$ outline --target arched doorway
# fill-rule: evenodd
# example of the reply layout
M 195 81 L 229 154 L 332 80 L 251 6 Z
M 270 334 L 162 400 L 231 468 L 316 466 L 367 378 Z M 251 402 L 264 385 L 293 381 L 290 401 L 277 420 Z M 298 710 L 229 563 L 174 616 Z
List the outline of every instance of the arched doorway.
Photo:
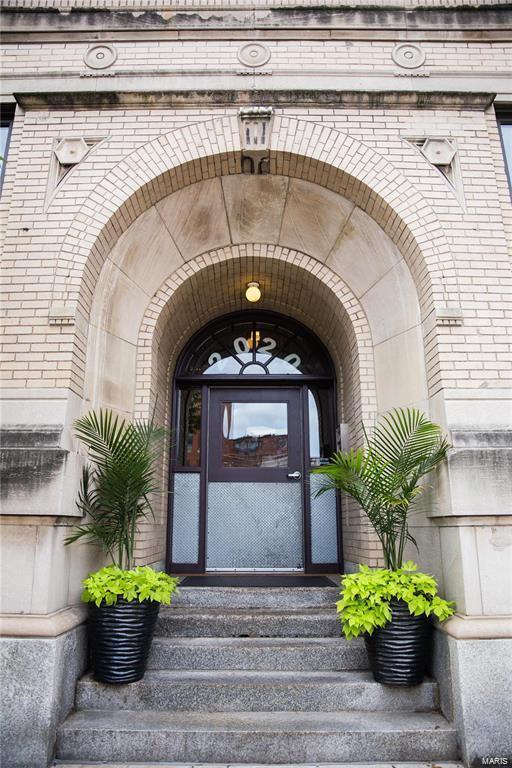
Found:
M 268 311 L 233 313 L 215 320 L 192 337 L 178 360 L 175 376 L 173 418 L 174 445 L 172 450 L 168 566 L 175 574 L 211 571 L 332 572 L 342 568 L 339 502 L 333 491 L 316 498 L 316 481 L 308 469 L 327 460 L 335 449 L 336 433 L 335 371 L 326 349 L 314 334 L 297 322 Z

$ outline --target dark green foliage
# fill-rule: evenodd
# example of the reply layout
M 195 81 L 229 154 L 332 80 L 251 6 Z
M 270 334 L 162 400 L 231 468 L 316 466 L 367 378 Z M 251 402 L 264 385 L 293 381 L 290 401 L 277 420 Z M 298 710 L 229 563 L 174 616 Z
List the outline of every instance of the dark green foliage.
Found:
M 386 567 L 392 569 L 401 568 L 406 541 L 417 544 L 408 529 L 407 517 L 410 508 L 422 490 L 418 482 L 445 458 L 449 446 L 442 434 L 439 426 L 429 421 L 425 415 L 417 409 L 393 409 L 383 416 L 370 437 L 365 433 L 366 447 L 334 454 L 328 465 L 312 470 L 315 474 L 322 474 L 326 480 L 319 494 L 330 488 L 340 489 L 354 498 L 367 515 L 381 542 Z
M 154 479 L 156 461 L 162 450 L 164 430 L 155 426 L 152 422 L 128 422 L 109 411 L 100 410 L 98 414 L 92 411 L 75 422 L 75 435 L 87 446 L 90 464 L 84 468 L 77 504 L 82 513 L 88 517 L 88 521 L 76 528 L 66 540 L 67 545 L 83 537 L 88 542 L 99 543 L 115 564 L 121 568 L 133 566 L 134 545 L 138 521 L 152 514 L 149 496 L 158 489 Z

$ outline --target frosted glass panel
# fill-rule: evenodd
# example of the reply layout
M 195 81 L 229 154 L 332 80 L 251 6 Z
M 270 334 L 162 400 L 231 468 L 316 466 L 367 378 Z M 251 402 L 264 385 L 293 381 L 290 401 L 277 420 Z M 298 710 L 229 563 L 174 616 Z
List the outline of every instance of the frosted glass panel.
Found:
M 337 536 L 336 492 L 332 489 L 315 498 L 315 493 L 321 486 L 323 480 L 321 476 L 310 475 L 311 513 L 311 540 L 312 564 L 327 563 L 336 563 L 338 559 Z
M 278 568 L 299 569 L 303 567 L 303 546 L 302 523 L 301 483 L 239 483 L 219 482 L 208 484 L 207 561 L 207 568 L 246 569 L 267 569 Z
M 199 513 L 200 473 L 175 473 L 174 480 L 173 516 L 172 541 L 172 563 L 197 563 L 199 554 Z

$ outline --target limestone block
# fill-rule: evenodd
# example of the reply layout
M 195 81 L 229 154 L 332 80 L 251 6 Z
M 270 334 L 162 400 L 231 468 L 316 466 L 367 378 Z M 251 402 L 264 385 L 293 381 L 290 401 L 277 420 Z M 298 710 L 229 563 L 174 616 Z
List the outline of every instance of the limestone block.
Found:
M 472 428 L 477 429 L 496 428 L 498 424 L 501 429 L 507 429 L 512 430 L 512 394 L 510 388 L 493 387 L 492 389 L 473 389 L 445 390 L 443 400 L 446 413 L 446 423 L 450 426 L 461 428 Z
M 281 244 L 286 247 L 294 248 L 322 261 L 326 260 L 354 207 L 353 203 L 339 195 L 327 189 L 311 183 L 296 179 L 290 179 L 280 240 Z
M 98 369 L 88 376 L 88 381 L 97 383 L 97 389 L 94 394 L 93 407 L 109 407 L 124 414 L 132 413 L 134 403 L 136 348 L 133 344 L 112 334 L 105 332 L 105 340 Z
M 377 396 L 378 406 L 380 413 L 394 407 L 413 405 L 426 409 L 427 396 L 425 367 L 423 351 L 423 341 L 420 328 L 416 327 L 382 342 L 375 347 L 375 361 Z
M 95 315 L 92 319 L 93 323 L 99 322 L 102 328 L 110 333 L 135 345 L 137 344 L 140 327 L 146 308 L 152 298 L 117 266 L 108 260 L 103 268 L 98 293 L 98 300 L 95 304 Z
M 374 220 L 358 207 L 354 208 L 326 262 L 328 266 L 338 273 L 349 286 L 356 296 L 360 297 L 395 265 L 402 260 L 402 256 L 394 244 Z
M 3 430 L 2 448 L 0 452 L 0 464 L 2 475 L 2 510 L 4 514 L 27 515 L 77 515 L 74 498 L 83 462 L 82 458 L 68 450 L 59 447 L 61 427 L 31 427 L 27 425 L 20 429 L 14 428 Z
M 222 183 L 226 204 L 226 208 L 232 237 L 234 243 L 255 242 L 274 243 L 278 242 L 288 183 L 288 179 L 284 177 L 267 175 L 242 175 L 223 176 Z
M 476 528 L 474 533 L 478 560 L 478 568 L 480 579 L 483 613 L 488 615 L 501 614 L 512 614 L 512 517 L 510 526 L 480 526 Z
M 29 613 L 31 609 L 38 527 L 22 525 L 2 525 L 1 532 L 1 548 L 0 571 L 2 588 L 0 609 L 2 613 Z M 19 567 L 22 562 L 24 567 Z
M 156 207 L 179 250 L 186 261 L 199 254 L 230 243 L 230 237 L 220 179 L 216 178 L 207 180 L 188 186 L 157 203 Z
M 156 207 L 152 206 L 136 220 L 120 238 L 113 249 L 110 258 L 118 267 L 150 296 L 156 292 L 162 284 L 183 262 L 182 258 Z M 102 276 L 100 282 L 104 281 Z
M 363 294 L 361 301 L 367 316 L 371 328 L 373 340 L 377 344 L 412 328 L 419 325 L 421 321 L 420 310 L 415 286 L 408 268 L 402 259 L 396 264 L 370 288 Z
M 506 615 L 512 613 L 512 583 L 505 575 L 512 573 L 512 518 L 478 516 L 466 517 L 448 516 L 438 520 L 441 545 L 443 570 L 447 593 L 450 598 L 456 601 L 458 611 L 470 616 L 487 615 Z
M 8 614 L 30 614 L 45 615 L 80 602 L 81 581 L 89 572 L 103 565 L 104 557 L 96 546 L 77 544 L 65 546 L 64 541 L 72 529 L 72 524 L 54 525 L 55 518 L 45 519 L 39 524 L 32 517 L 27 525 L 22 518 L 19 524 L 3 523 L 1 529 L 0 551 L 1 555 L 0 571 L 2 592 L 1 611 Z
M 31 428 L 52 425 L 70 425 L 77 414 L 76 401 L 80 402 L 80 398 L 68 388 L 13 388 L 3 390 L 1 400 L 2 424 L 5 428 L 14 424 L 17 428 L 28 424 Z M 68 447 L 62 445 L 62 433 L 59 447 Z
M 472 446 L 455 448 L 449 453 L 447 466 L 450 500 L 450 510 L 452 514 L 463 515 L 483 515 L 512 514 L 512 447 L 491 445 L 483 443 L 480 447 Z M 512 434 L 508 431 L 509 439 Z

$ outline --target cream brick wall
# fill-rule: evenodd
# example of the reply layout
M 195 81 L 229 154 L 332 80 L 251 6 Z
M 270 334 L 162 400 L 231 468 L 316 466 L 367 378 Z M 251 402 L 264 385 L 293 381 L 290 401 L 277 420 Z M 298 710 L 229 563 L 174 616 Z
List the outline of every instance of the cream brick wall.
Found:
M 507 317 L 510 273 L 503 213 L 507 211 L 501 166 L 502 185 L 496 186 L 496 136 L 489 135 L 484 113 L 454 114 L 404 111 L 320 110 L 290 110 L 286 113 L 348 133 L 390 160 L 430 205 L 441 223 L 449 249 L 449 259 L 440 269 L 431 268 L 431 276 L 438 278 L 437 301 L 463 309 L 464 326 L 456 328 L 437 328 L 439 347 L 439 374 L 448 388 L 508 387 L 510 367 L 488 350 L 491 345 L 506 343 L 511 320 Z M 70 265 L 56 269 L 55 260 L 73 217 L 106 173 L 139 146 L 175 128 L 211 118 L 212 112 L 157 110 L 113 110 L 109 112 L 29 112 L 15 124 L 11 146 L 18 156 L 8 164 L 6 179 L 8 214 L 4 247 L 4 278 L 9 300 L 6 310 L 6 354 L 11 356 L 3 367 L 5 386 L 71 386 L 77 391 L 80 375 L 73 353 L 73 328 L 47 325 L 52 291 L 69 283 L 80 271 Z M 408 139 L 428 136 L 446 136 L 455 141 L 459 154 L 465 202 L 464 209 L 442 175 L 432 168 Z M 104 138 L 63 182 L 49 204 L 45 204 L 54 144 L 60 137 L 71 135 Z
M 157 416 L 168 422 L 167 398 L 175 357 L 187 336 L 210 318 L 239 306 L 240 264 L 261 265 L 281 289 L 267 294 L 268 307 L 281 309 L 311 325 L 329 345 L 339 371 L 341 412 L 357 442 L 360 418 L 370 421 L 389 403 L 389 367 L 410 348 L 420 383 L 407 401 L 422 405 L 450 429 L 475 419 L 481 427 L 512 422 L 510 323 L 512 211 L 494 110 L 455 109 L 368 108 L 290 105 L 276 109 L 272 147 L 272 177 L 319 185 L 372 218 L 383 239 L 371 240 L 360 219 L 355 238 L 367 237 L 366 253 L 394 247 L 401 258 L 388 271 L 401 269 L 402 286 L 413 286 L 405 304 L 419 313 L 410 324 L 388 332 L 383 307 L 395 312 L 396 287 L 386 297 L 383 274 L 374 282 L 382 293 L 371 301 L 373 285 L 356 290 L 357 277 L 332 241 L 325 248 L 327 224 L 304 233 L 298 215 L 287 240 L 281 217 L 278 237 L 235 234 L 231 221 L 227 238 L 180 244 L 176 226 L 163 233 L 160 245 L 170 257 L 156 285 L 134 276 L 121 258 L 127 234 L 155 209 L 168 210 L 170 195 L 188 195 L 191 208 L 201 183 L 223 184 L 226 215 L 226 181 L 240 173 L 237 107 L 189 106 L 178 108 L 17 109 L 0 211 L 3 239 L 3 387 L 12 391 L 72 391 L 82 406 L 107 404 L 126 414 L 145 416 L 157 403 Z M 510 73 L 511 41 L 469 39 L 417 32 L 427 59 L 420 78 L 405 80 L 390 56 L 396 42 L 406 39 L 401 31 L 359 39 L 354 28 L 346 41 L 309 29 L 307 38 L 266 29 L 262 35 L 272 55 L 267 67 L 279 76 L 306 75 L 386 76 L 413 88 L 430 77 L 451 78 L 453 92 L 464 77 L 487 75 L 503 85 Z M 236 54 L 249 28 L 228 38 L 228 32 L 178 39 L 114 35 L 118 57 L 112 71 L 142 90 L 148 75 L 236 73 L 243 69 Z M 36 42 L 34 37 L 3 43 L 3 75 L 17 85 L 55 83 L 57 90 L 84 79 L 84 57 L 90 38 L 64 40 L 58 35 Z M 377 563 L 378 544 L 358 511 L 347 506 L 344 522 L 347 560 Z M 458 153 L 455 189 L 423 156 L 416 142 L 429 137 L 449 138 Z M 143 526 L 137 551 L 141 561 L 156 562 L 164 557 L 166 476 L 163 468 L 161 505 L 155 523 Z M 56 186 L 57 170 L 54 149 L 61 137 L 84 137 L 93 145 L 86 158 Z M 262 7 L 276 4 L 264 0 L 190 3 L 180 0 L 171 9 Z M 76 309 L 75 324 L 49 324 L 50 308 L 65 303 Z M 445 307 L 462 310 L 463 325 L 441 326 L 436 319 Z M 141 8 L 139 0 L 109 0 L 105 6 L 127 10 Z M 34 8 L 38 0 L 5 0 L 5 7 Z M 101 0 L 73 0 L 73 7 L 101 7 Z M 69 0 L 48 0 L 45 6 L 69 10 Z M 145 1 L 144 8 L 169 9 L 169 2 Z M 360 241 L 351 244 L 356 262 L 363 252 Z M 396 4 L 408 10 L 418 5 L 411 0 Z M 91 90 L 108 80 L 90 78 Z M 458 5 L 430 0 L 421 6 Z M 322 204 L 310 211 L 321 220 Z M 157 271 L 156 257 L 146 268 Z M 414 389 L 397 389 L 396 397 Z
M 270 59 L 263 69 L 277 73 L 298 70 L 304 74 L 311 72 L 391 73 L 401 73 L 391 56 L 396 40 L 385 41 L 379 40 L 368 41 L 273 39 L 266 37 L 265 43 L 270 53 Z M 233 71 L 248 70 L 237 58 L 237 53 L 243 41 L 235 40 L 204 40 L 198 47 L 197 40 L 173 40 L 115 41 L 117 59 L 107 73 L 114 75 L 160 73 Z M 512 44 L 508 42 L 442 42 L 426 41 L 421 44 L 426 57 L 424 66 L 420 71 L 422 76 L 445 74 L 452 77 L 471 73 L 512 75 Z M 55 42 L 42 45 L 38 42 L 6 43 L 2 49 L 1 65 L 4 77 L 21 77 L 56 75 L 87 75 L 83 58 L 90 45 L 87 41 L 75 42 Z

